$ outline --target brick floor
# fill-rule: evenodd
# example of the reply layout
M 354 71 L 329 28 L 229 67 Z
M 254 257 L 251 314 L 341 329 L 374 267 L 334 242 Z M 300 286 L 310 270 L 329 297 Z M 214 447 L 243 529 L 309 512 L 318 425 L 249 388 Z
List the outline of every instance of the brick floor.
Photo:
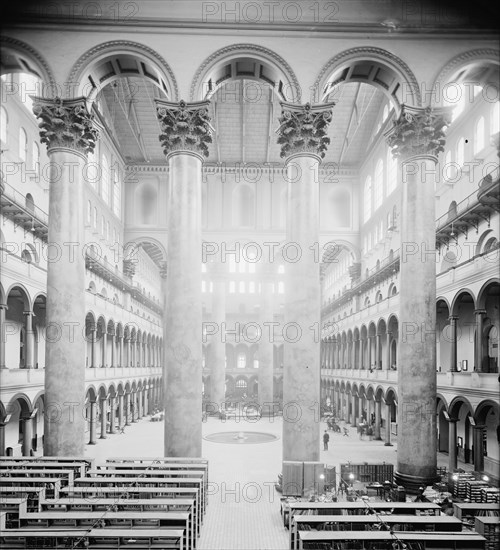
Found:
M 209 418 L 203 425 L 203 435 L 226 431 L 254 431 L 270 433 L 278 437 L 275 442 L 256 444 L 225 444 L 203 440 L 203 457 L 209 460 L 209 505 L 198 546 L 198 550 L 285 550 L 288 546 L 288 533 L 281 524 L 280 507 L 280 494 L 274 490 L 274 483 L 281 468 L 282 444 L 281 440 L 282 419 L 262 419 L 256 422 L 228 420 L 224 422 Z M 163 456 L 163 423 L 152 422 L 145 418 L 126 428 L 125 434 L 108 435 L 107 439 L 98 441 L 97 446 L 86 446 L 86 455 L 94 457 L 103 462 L 107 456 Z M 386 447 L 383 441 L 360 440 L 354 427 L 348 437 L 330 432 L 329 451 L 321 451 L 321 460 L 339 470 L 339 464 L 347 462 L 381 462 L 396 463 L 397 438 L 393 438 L 394 446 Z M 447 465 L 447 455 L 438 454 L 438 465 Z M 321 431 L 327 427 L 322 424 Z

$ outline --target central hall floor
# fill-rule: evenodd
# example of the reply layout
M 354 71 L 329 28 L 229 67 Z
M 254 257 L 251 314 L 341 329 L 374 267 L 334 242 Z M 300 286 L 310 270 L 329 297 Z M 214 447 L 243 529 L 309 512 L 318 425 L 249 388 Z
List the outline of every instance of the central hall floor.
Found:
M 280 494 L 275 491 L 274 484 L 281 469 L 282 443 L 281 438 L 282 418 L 270 419 L 261 419 L 256 422 L 229 420 L 224 422 L 210 417 L 203 425 L 203 436 L 225 431 L 263 432 L 275 435 L 278 439 L 272 442 L 255 444 L 239 444 L 217 443 L 203 440 L 203 457 L 209 460 L 209 501 L 200 539 L 197 546 L 198 550 L 284 550 L 288 548 L 288 531 L 283 527 L 280 514 Z M 107 439 L 98 441 L 96 446 L 86 446 L 86 455 L 97 459 L 98 463 L 104 463 L 107 457 L 134 456 L 152 457 L 163 456 L 163 422 L 150 422 L 150 417 L 145 417 L 138 422 L 126 427 L 124 434 L 108 434 Z M 330 466 L 336 466 L 339 472 L 339 464 L 349 462 L 396 463 L 396 446 L 385 446 L 383 441 L 360 440 L 355 429 L 350 428 L 350 438 L 330 432 L 329 451 L 321 451 L 321 460 Z M 438 462 L 445 465 L 446 457 L 441 456 Z M 322 422 L 321 433 L 327 427 Z

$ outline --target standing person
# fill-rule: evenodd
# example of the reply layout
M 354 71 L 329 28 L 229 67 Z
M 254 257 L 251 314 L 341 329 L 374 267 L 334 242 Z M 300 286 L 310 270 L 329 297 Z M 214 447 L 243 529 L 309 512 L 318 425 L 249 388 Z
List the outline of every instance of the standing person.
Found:
M 324 450 L 326 451 L 328 450 L 329 436 L 328 432 L 326 429 L 323 435 Z

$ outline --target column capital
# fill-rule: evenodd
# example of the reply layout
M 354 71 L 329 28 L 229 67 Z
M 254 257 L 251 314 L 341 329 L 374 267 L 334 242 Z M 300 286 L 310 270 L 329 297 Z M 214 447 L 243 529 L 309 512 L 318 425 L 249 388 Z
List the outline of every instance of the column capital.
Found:
M 49 99 L 34 97 L 33 111 L 36 117 L 41 119 L 40 126 L 40 141 L 46 144 L 48 151 L 57 148 L 68 148 L 85 155 L 93 152 L 100 132 L 96 127 L 93 114 L 88 111 L 86 99 L 82 97 L 64 100 L 59 97 Z
M 279 120 L 280 126 L 277 131 L 279 135 L 278 142 L 281 146 L 281 150 L 280 157 L 285 158 L 295 154 L 302 154 L 306 153 L 318 155 L 320 158 L 324 158 L 327 147 L 330 143 L 330 139 L 327 135 L 328 126 L 332 119 L 332 109 L 336 103 L 329 103 L 314 105 L 307 103 L 304 105 L 299 105 L 285 102 L 281 102 L 282 112 L 281 116 Z
M 452 322 L 456 322 L 459 318 L 459 317 L 454 315 L 450 315 L 448 318 L 448 320 Z
M 474 312 L 475 315 L 485 315 L 487 313 L 486 309 L 475 309 Z
M 208 144 L 213 142 L 211 135 L 214 130 L 210 123 L 209 113 L 208 109 L 210 102 L 204 101 L 189 103 L 184 101 L 176 102 L 170 102 L 162 100 L 155 100 L 157 108 L 157 115 L 161 125 L 161 133 L 159 137 L 165 156 L 177 152 L 190 152 L 207 158 L 209 154 Z
M 27 311 L 23 311 L 23 315 L 30 315 L 34 316 L 34 312 L 31 310 L 25 310 Z
M 0 303 L 0 310 L 3 309 L 8 310 L 8 305 L 4 303 Z
M 430 109 L 430 107 L 420 108 L 403 105 L 399 118 L 393 122 L 392 128 L 384 134 L 388 144 L 392 149 L 393 156 L 404 160 L 413 156 L 434 156 L 443 151 L 445 142 L 444 133 L 451 120 L 451 108 Z

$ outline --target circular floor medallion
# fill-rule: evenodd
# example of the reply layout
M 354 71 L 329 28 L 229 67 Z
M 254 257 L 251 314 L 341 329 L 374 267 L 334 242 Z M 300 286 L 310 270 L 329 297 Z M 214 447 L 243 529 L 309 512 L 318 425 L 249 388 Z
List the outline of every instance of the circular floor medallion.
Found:
M 218 432 L 210 434 L 204 437 L 205 440 L 218 443 L 233 444 L 251 444 L 266 443 L 276 441 L 278 437 L 269 433 L 246 431 L 231 431 L 229 432 Z

